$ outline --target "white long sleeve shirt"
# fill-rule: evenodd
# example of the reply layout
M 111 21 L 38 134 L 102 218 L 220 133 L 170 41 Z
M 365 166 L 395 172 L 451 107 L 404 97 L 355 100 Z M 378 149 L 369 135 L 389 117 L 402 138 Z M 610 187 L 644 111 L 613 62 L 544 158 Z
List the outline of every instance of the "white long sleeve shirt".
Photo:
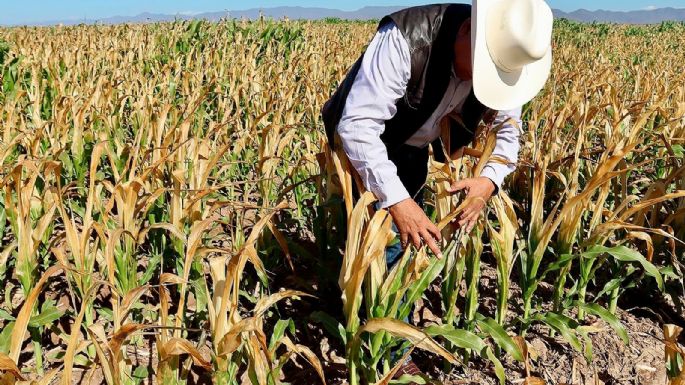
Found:
M 397 111 L 396 101 L 405 95 L 407 85 L 411 75 L 411 57 L 408 43 L 394 23 L 390 22 L 379 29 L 365 52 L 360 69 L 348 96 L 342 116 L 337 128 L 344 150 L 360 176 L 367 190 L 373 192 L 379 200 L 382 208 L 386 208 L 410 197 L 398 176 L 396 166 L 389 160 L 386 148 L 380 137 L 385 129 L 385 122 L 393 118 Z M 507 175 L 514 171 L 519 149 L 519 128 L 521 124 L 521 108 L 509 111 L 499 111 L 494 124 L 506 122 L 498 132 L 493 156 L 506 159 L 510 163 L 491 162 L 486 165 L 481 175 L 489 178 L 499 187 Z M 421 148 L 428 145 L 440 136 L 440 120 L 452 112 L 459 113 L 471 90 L 471 82 L 461 80 L 453 74 L 445 94 L 436 110 L 426 122 L 405 144 Z

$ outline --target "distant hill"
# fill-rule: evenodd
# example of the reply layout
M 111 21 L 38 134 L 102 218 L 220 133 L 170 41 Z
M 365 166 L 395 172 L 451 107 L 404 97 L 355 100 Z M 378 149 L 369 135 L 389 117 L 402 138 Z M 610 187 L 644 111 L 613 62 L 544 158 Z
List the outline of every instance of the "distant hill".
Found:
M 257 8 L 245 10 L 236 10 L 190 14 L 178 14 L 174 15 L 150 13 L 143 13 L 133 16 L 117 16 L 100 19 L 55 20 L 36 23 L 32 25 L 54 25 L 58 24 L 73 25 L 84 23 L 93 23 L 114 24 L 171 21 L 178 19 L 186 20 L 191 19 L 203 19 L 213 21 L 217 21 L 223 18 L 248 19 L 258 19 L 260 15 L 276 19 L 288 18 L 293 19 L 319 20 L 327 18 L 337 18 L 349 20 L 366 20 L 379 19 L 388 14 L 404 8 L 406 6 L 369 6 L 353 11 L 344 11 L 335 9 L 312 7 L 285 7 Z
M 560 18 L 566 18 L 572 20 L 584 22 L 591 22 L 595 21 L 604 22 L 610 22 L 626 24 L 645 24 L 660 23 L 666 21 L 685 21 L 685 8 L 678 9 L 674 8 L 660 8 L 651 10 L 643 10 L 623 12 L 602 10 L 590 11 L 582 9 L 567 13 L 559 10 L 554 10 L 555 17 Z
M 309 7 L 293 7 L 286 6 L 261 9 L 257 8 L 245 10 L 200 13 L 191 15 L 187 14 L 168 15 L 162 14 L 145 13 L 130 17 L 120 16 L 102 19 L 97 21 L 107 24 L 114 24 L 130 22 L 143 22 L 172 21 L 176 19 L 204 19 L 214 21 L 224 18 L 247 19 L 256 19 L 263 15 L 270 18 L 279 19 L 286 18 L 295 19 L 318 20 L 326 18 L 337 18 L 351 20 L 364 20 L 379 19 L 388 14 L 404 8 L 400 6 L 392 7 L 371 6 L 362 8 L 355 11 L 345 11 L 327 8 Z M 61 23 L 65 24 L 83 23 L 83 20 L 75 20 Z M 40 24 L 55 24 L 53 22 Z M 87 20 L 91 23 L 95 20 Z
M 58 20 L 37 23 L 33 25 L 52 25 L 61 24 L 70 25 L 84 23 L 96 23 L 112 24 L 169 21 L 177 19 L 204 19 L 214 21 L 227 17 L 241 19 L 256 19 L 261 15 L 278 19 L 284 18 L 317 20 L 327 18 L 336 18 L 352 20 L 363 20 L 378 19 L 392 12 L 405 8 L 404 6 L 368 6 L 355 11 L 343 11 L 334 9 L 313 7 L 281 7 L 245 10 L 172 15 L 164 14 L 144 13 L 134 16 L 118 16 L 101 19 Z M 665 21 L 685 21 L 685 8 L 680 9 L 672 8 L 658 8 L 660 9 L 630 11 L 626 12 L 601 10 L 593 11 L 582 9 L 571 12 L 565 12 L 558 10 L 553 10 L 555 17 L 584 22 L 609 22 L 631 24 L 644 24 L 659 23 Z

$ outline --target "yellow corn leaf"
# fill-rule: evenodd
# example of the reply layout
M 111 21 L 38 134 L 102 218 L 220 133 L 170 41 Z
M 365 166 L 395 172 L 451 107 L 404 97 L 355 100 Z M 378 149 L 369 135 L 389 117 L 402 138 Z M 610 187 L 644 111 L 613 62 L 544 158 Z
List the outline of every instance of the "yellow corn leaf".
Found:
M 492 204 L 500 226 L 500 232 L 496 231 L 489 221 L 487 224 L 490 232 L 493 250 L 499 264 L 503 266 L 502 273 L 510 274 L 515 262 L 514 244 L 516 235 L 518 228 L 516 215 L 513 209 L 513 204 L 506 194 L 502 193 L 492 199 Z
M 536 377 L 528 377 L 524 380 L 523 384 L 526 385 L 545 385 L 545 381 L 543 379 Z
M 384 278 L 387 271 L 387 264 L 383 256 L 388 244 L 397 236 L 391 231 L 392 222 L 392 218 L 386 210 L 380 210 L 372 219 L 367 228 L 365 236 L 360 252 L 364 255 L 368 255 L 372 258 L 368 261 L 367 274 L 366 294 L 369 299 L 376 298 Z
M 211 300 L 208 305 L 209 319 L 215 338 L 216 336 L 216 331 L 215 329 L 218 315 L 217 313 L 222 307 L 222 303 L 224 300 L 226 281 L 226 264 L 228 260 L 228 257 L 215 257 L 209 259 L 209 272 L 212 279 L 212 289 L 210 292 Z
M 151 327 L 150 325 L 146 325 L 133 323 L 129 323 L 122 326 L 117 330 L 113 334 L 109 341 L 109 348 L 112 353 L 112 360 L 116 366 L 121 357 L 121 348 L 127 339 L 133 334 L 137 332 Z
M 156 229 L 163 229 L 168 231 L 178 239 L 182 241 L 184 244 L 187 242 L 185 234 L 177 227 L 172 224 L 168 223 L 157 223 L 151 225 L 143 230 L 139 233 L 137 243 L 143 243 L 149 231 Z
M 398 320 L 390 318 L 374 318 L 368 320 L 357 332 L 354 339 L 359 344 L 361 336 L 364 332 L 375 333 L 382 331 L 386 332 L 397 338 L 401 338 L 410 342 L 417 348 L 436 354 L 444 358 L 453 364 L 460 363 L 458 359 L 435 341 L 427 334 L 420 329 Z
M 679 326 L 671 324 L 667 324 L 663 326 L 663 330 L 664 338 L 667 343 L 665 346 L 665 358 L 666 362 L 677 363 L 678 348 L 676 348 L 678 345 L 678 338 L 683 331 L 683 328 Z
M 395 377 L 398 372 L 407 361 L 416 347 L 412 347 L 405 352 L 402 357 L 389 372 L 384 375 L 380 380 L 372 385 L 388 385 Z
M 341 290 L 344 290 L 346 284 L 351 278 L 354 271 L 352 267 L 356 257 L 359 253 L 365 223 L 368 216 L 368 207 L 375 199 L 370 192 L 362 195 L 360 199 L 352 211 L 349 215 L 349 221 L 347 229 L 347 238 L 345 248 L 345 253 L 338 282 Z
M 271 372 L 271 362 L 266 360 L 265 359 L 260 341 L 253 335 L 247 340 L 247 350 L 249 358 L 248 363 L 249 368 L 255 375 L 259 385 L 266 385 L 268 373 Z
M 118 385 L 120 381 L 115 377 L 113 373 L 115 370 L 112 366 L 114 363 L 110 361 L 105 353 L 109 348 L 106 344 L 104 345 L 99 341 L 108 341 L 102 325 L 96 323 L 88 328 L 87 331 L 92 344 L 95 348 L 97 357 L 100 363 L 105 380 L 108 385 Z
M 685 190 L 681 190 L 672 193 L 661 195 L 661 196 L 643 201 L 635 205 L 621 214 L 619 218 L 623 221 L 625 221 L 632 216 L 637 213 L 646 208 L 665 201 L 685 197 Z
M 81 304 L 81 308 L 76 318 L 71 326 L 71 333 L 68 340 L 67 347 L 63 360 L 64 360 L 64 372 L 62 378 L 62 385 L 72 385 L 72 374 L 75 356 L 77 352 L 81 347 L 79 343 L 79 338 L 81 334 L 81 326 L 86 312 L 88 308 L 88 304 L 91 302 L 97 291 L 101 286 L 107 283 L 103 281 L 99 281 L 94 284 L 91 287 L 84 297 Z M 118 362 L 118 360 L 113 357 L 113 362 Z
M 279 301 L 287 298 L 298 297 L 314 297 L 311 295 L 300 291 L 292 290 L 285 290 L 260 299 L 257 303 L 254 309 L 254 317 L 260 317 L 272 306 Z
M 184 260 L 182 281 L 180 289 L 180 296 L 176 315 L 174 337 L 180 338 L 181 333 L 180 329 L 184 318 L 187 289 L 191 268 L 193 262 L 196 256 L 196 250 L 201 246 L 202 240 L 202 236 L 209 226 L 214 223 L 214 219 L 206 219 L 206 220 L 194 223 L 191 229 L 191 233 L 188 237 L 186 253 Z
M 277 206 L 272 209 L 270 209 L 268 214 L 262 217 L 254 226 L 245 244 L 254 244 L 258 239 L 262 232 L 264 228 L 267 224 L 277 212 L 284 209 L 288 207 L 288 201 L 281 201 Z
M 142 295 L 150 289 L 150 285 L 145 285 L 134 289 L 130 291 L 125 295 L 123 300 L 118 310 L 120 314 L 119 319 L 123 322 L 127 317 L 130 311 L 132 306 L 139 300 Z
M 464 200 L 459 206 L 441 220 L 437 225 L 438 229 L 441 231 L 449 225 L 464 209 L 466 207 L 470 204 L 473 198 L 469 198 Z
M 160 324 L 162 327 L 158 336 L 158 343 L 163 343 L 167 341 L 168 331 L 164 327 L 170 326 L 169 317 L 169 305 L 171 301 L 170 295 L 168 290 L 165 286 L 161 285 L 159 288 L 160 306 Z
M 624 230 L 630 232 L 636 231 L 640 232 L 656 234 L 677 242 L 684 243 L 673 235 L 661 229 L 651 228 L 639 226 L 618 220 L 613 220 L 601 224 L 596 227 L 593 232 L 583 244 L 584 245 L 593 245 L 602 243 L 600 238 L 606 238 L 610 236 L 614 230 Z
M 360 219 L 357 227 L 348 230 L 348 237 L 343 264 L 339 280 L 339 284 L 343 292 L 342 296 L 344 313 L 347 318 L 347 326 L 357 325 L 358 319 L 357 310 L 360 304 L 362 295 L 361 290 L 364 279 L 371 264 L 377 259 L 383 257 L 386 247 L 393 237 L 391 229 L 392 222 L 387 211 L 381 210 L 375 213 L 365 230 L 361 220 L 367 207 L 362 205 L 367 201 L 363 197 L 355 208 L 355 212 L 352 217 L 353 221 Z M 355 247 L 361 239 L 363 242 L 360 247 Z M 356 230 L 362 234 L 355 234 Z M 369 197 L 369 192 L 364 197 Z
M 19 357 L 29 321 L 33 312 L 34 307 L 43 287 L 49 278 L 53 277 L 64 269 L 62 265 L 56 265 L 47 269 L 43 275 L 29 294 L 24 303 L 17 317 L 10 339 L 10 351 L 9 356 L 12 361 L 18 362 Z
M 341 149 L 341 144 L 337 142 L 335 151 L 328 151 L 331 160 L 334 166 L 333 170 L 339 179 L 339 184 L 342 190 L 348 221 L 348 229 L 350 224 L 354 206 L 353 195 L 353 184 L 352 169 L 345 153 Z M 336 134 L 336 142 L 338 138 Z
M 272 222 L 268 222 L 268 227 L 271 232 L 281 248 L 291 269 L 291 271 L 295 271 L 292 261 L 290 252 L 286 238 L 283 235 L 273 224 Z
M 162 361 L 165 361 L 174 356 L 179 356 L 185 354 L 190 355 L 195 365 L 201 367 L 206 370 L 211 370 L 212 368 L 211 362 L 205 359 L 199 351 L 187 340 L 179 338 L 172 338 L 164 344 L 160 350 L 160 356 Z
M 289 350 L 296 353 L 305 359 L 313 366 L 320 378 L 322 383 L 326 385 L 325 375 L 320 361 L 316 355 L 312 351 L 312 350 L 305 346 L 293 343 L 288 337 L 283 337 L 282 341 L 286 346 Z
M 31 385 L 50 385 L 54 383 L 54 381 L 55 377 L 62 371 L 58 368 L 49 371 L 40 379 L 32 382 Z
M 226 267 L 226 259 L 220 259 L 214 258 L 210 260 L 210 273 L 213 278 L 212 300 L 210 307 L 210 321 L 212 325 L 215 339 L 221 340 L 230 327 L 232 315 L 237 307 L 239 292 L 239 285 L 246 262 L 250 261 L 258 271 L 264 272 L 264 268 L 254 246 L 264 228 L 267 224 L 278 211 L 288 207 L 287 202 L 283 201 L 254 225 L 248 238 L 240 251 L 231 259 L 228 267 Z
M 254 317 L 250 317 L 242 320 L 232 327 L 221 339 L 215 348 L 218 356 L 222 357 L 231 354 L 236 351 L 242 342 L 241 333 L 254 332 L 261 329 L 261 323 L 259 319 Z
M 645 232 L 639 232 L 631 231 L 627 233 L 626 239 L 635 239 L 644 241 L 647 253 L 646 254 L 646 259 L 650 262 L 652 262 L 654 253 L 654 248 L 652 239 L 650 235 Z
M 1 383 L 12 383 L 12 379 L 17 379 L 23 381 L 25 380 L 19 369 L 16 365 L 14 361 L 8 356 L 0 352 L 0 372 L 7 373 L 3 376 L 0 376 Z M 14 378 L 9 377 L 11 374 Z
M 164 273 L 160 275 L 159 281 L 160 285 L 179 285 L 183 283 L 183 279 L 180 277 L 172 273 Z
M 5 265 L 11 254 L 16 248 L 18 244 L 16 240 L 14 240 L 8 244 L 2 252 L 0 252 L 0 265 Z

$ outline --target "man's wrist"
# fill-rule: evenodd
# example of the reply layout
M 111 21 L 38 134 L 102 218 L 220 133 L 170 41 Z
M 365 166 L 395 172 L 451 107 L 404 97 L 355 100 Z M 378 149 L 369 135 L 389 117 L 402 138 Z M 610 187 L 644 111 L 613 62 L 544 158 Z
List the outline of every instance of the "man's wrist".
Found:
M 387 206 L 387 209 L 392 212 L 399 208 L 405 203 L 408 201 L 413 200 L 409 197 L 404 199 L 403 199 L 391 205 Z
M 496 182 L 492 179 L 488 177 L 482 177 L 486 179 L 492 184 L 493 188 L 492 195 L 494 195 L 498 194 L 499 191 L 499 187 Z

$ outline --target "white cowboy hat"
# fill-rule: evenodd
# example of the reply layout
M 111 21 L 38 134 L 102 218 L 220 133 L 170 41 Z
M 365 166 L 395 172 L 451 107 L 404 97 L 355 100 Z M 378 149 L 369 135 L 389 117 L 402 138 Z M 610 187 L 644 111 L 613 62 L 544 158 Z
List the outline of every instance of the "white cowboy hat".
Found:
M 499 111 L 517 108 L 531 100 L 543 87 L 550 73 L 552 61 L 551 43 L 553 23 L 553 13 L 544 0 L 473 0 L 472 15 L 472 35 L 473 85 L 475 94 L 478 100 L 488 107 Z

